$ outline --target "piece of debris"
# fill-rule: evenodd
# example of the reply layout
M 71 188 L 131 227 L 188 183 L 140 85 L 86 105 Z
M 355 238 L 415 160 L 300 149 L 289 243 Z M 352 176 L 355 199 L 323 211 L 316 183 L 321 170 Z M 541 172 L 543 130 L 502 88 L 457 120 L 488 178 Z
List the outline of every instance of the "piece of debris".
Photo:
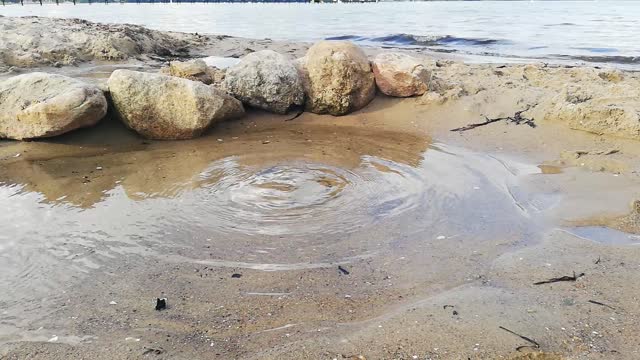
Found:
M 339 271 L 344 275 L 348 275 L 351 273 L 348 270 L 343 267 L 339 265 L 338 268 Z
M 618 149 L 609 149 L 607 150 L 602 150 L 589 152 L 590 154 L 595 155 L 612 155 L 620 152 L 620 150 Z
M 242 274 L 238 273 L 234 273 L 230 276 L 233 278 L 241 278 L 242 276 Z
M 581 156 L 588 155 L 604 155 L 602 156 L 612 155 L 620 152 L 620 150 L 618 149 L 608 149 L 606 150 L 595 150 L 591 151 L 585 150 L 577 150 L 573 151 L 573 153 L 576 159 L 580 158 Z
M 535 346 L 536 348 L 540 348 L 540 345 L 534 340 L 525 336 L 519 334 L 502 326 L 499 326 L 499 328 L 512 334 L 519 337 L 524 340 Z M 519 347 L 517 349 L 521 348 L 523 347 Z
M 445 305 L 444 304 L 443 309 L 447 310 L 446 309 L 450 307 L 453 308 L 454 308 L 454 305 Z
M 592 300 L 588 300 L 588 302 L 594 304 L 609 308 L 613 310 L 617 310 L 615 308 L 611 306 L 598 301 Z
M 489 118 L 485 116 L 486 121 L 479 123 L 470 124 L 463 127 L 456 128 L 449 131 L 456 132 L 461 132 L 474 129 L 483 126 L 487 125 L 504 120 L 508 123 L 513 123 L 517 125 L 525 124 L 532 128 L 536 128 L 536 125 L 533 118 L 527 118 L 522 116 L 523 113 L 529 110 L 532 106 L 528 106 L 526 109 L 518 111 L 512 116 L 506 117 L 493 118 Z
M 113 305 L 117 305 L 117 302 L 113 301 L 109 301 L 111 302 L 108 304 Z
M 145 355 L 152 354 L 159 355 L 163 353 L 163 351 L 162 349 L 146 348 L 142 355 L 144 356 Z
M 585 275 L 585 273 L 581 273 L 577 275 L 576 275 L 574 271 L 573 276 L 564 276 L 556 278 L 552 278 L 548 280 L 536 282 L 534 285 L 538 285 L 551 283 L 567 281 L 575 281 L 579 278 Z
M 600 264 L 601 260 L 600 255 L 598 258 L 594 263 L 595 264 Z
M 458 311 L 454 310 L 453 309 L 452 315 L 456 316 L 459 315 Z
M 102 166 L 98 166 L 97 165 L 96 170 L 103 170 L 103 167 Z
M 295 116 L 292 117 L 285 120 L 286 121 L 291 121 L 297 118 L 303 114 L 304 112 L 304 108 L 303 108 L 297 112 Z
M 266 140 L 262 141 L 262 144 L 268 144 L 271 142 L 269 140 Z
M 163 310 L 167 308 L 167 298 L 157 298 L 156 307 L 155 305 L 155 310 L 159 311 Z

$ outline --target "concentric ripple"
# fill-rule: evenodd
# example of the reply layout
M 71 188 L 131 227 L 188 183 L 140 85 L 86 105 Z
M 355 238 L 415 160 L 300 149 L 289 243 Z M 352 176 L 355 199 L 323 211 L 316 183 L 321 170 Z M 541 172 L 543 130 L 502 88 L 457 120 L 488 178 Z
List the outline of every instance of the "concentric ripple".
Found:
M 349 232 L 374 221 L 382 215 L 393 216 L 413 207 L 419 200 L 420 179 L 415 169 L 410 166 L 374 157 L 364 156 L 359 167 L 350 170 L 320 163 L 297 161 L 261 167 L 242 166 L 236 158 L 227 158 L 215 163 L 200 176 L 205 184 L 200 190 L 204 192 L 208 217 L 215 219 L 215 226 L 225 232 L 235 231 L 247 234 L 278 235 L 293 233 L 321 232 L 326 233 Z

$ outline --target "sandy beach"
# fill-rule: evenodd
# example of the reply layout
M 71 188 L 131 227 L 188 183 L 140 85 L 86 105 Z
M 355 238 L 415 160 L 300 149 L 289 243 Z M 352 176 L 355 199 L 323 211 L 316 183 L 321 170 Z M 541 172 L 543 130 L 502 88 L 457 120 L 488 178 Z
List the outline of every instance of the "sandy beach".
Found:
M 0 248 L 0 287 L 0 359 L 636 359 L 640 357 L 640 255 L 638 194 L 640 187 L 640 76 L 632 71 L 545 63 L 519 64 L 484 64 L 464 62 L 460 55 L 363 46 L 369 59 L 388 50 L 416 56 L 431 74 L 425 95 L 397 99 L 378 92 L 368 106 L 343 116 L 292 111 L 282 116 L 247 106 L 243 118 L 219 122 L 195 139 L 175 141 L 144 140 L 110 113 L 96 125 L 54 137 L 29 141 L 0 140 L 0 179 L 6 240 Z M 303 57 L 312 44 L 154 31 L 135 26 L 95 24 L 77 20 L 0 17 L 0 81 L 37 71 L 68 76 L 103 88 L 116 68 L 156 73 L 171 61 L 201 58 L 210 66 L 268 48 L 294 60 Z M 155 311 L 156 298 L 167 297 L 168 309 Z M 46 38 L 37 37 L 43 28 L 51 30 Z

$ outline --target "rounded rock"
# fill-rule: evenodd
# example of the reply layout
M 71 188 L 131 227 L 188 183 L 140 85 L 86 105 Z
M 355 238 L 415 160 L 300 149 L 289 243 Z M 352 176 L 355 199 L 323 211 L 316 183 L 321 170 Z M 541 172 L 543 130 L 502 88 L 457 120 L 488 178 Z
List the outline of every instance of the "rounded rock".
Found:
M 92 126 L 99 122 L 107 113 L 107 102 L 101 90 L 97 87 L 66 76 L 36 72 L 13 77 L 0 83 L 0 138 L 8 138 L 17 140 L 50 137 L 65 133 L 75 129 Z
M 406 97 L 422 95 L 428 90 L 428 85 L 430 73 L 418 59 L 412 56 L 401 53 L 381 53 L 374 58 L 372 65 L 376 83 L 381 92 L 389 96 L 400 97 Z
M 322 41 L 313 45 L 308 51 L 305 57 L 297 61 L 299 71 L 302 75 L 303 83 L 307 97 L 306 107 L 309 111 L 320 114 L 343 115 L 360 109 L 367 105 L 375 96 L 375 82 L 369 61 L 363 51 L 353 43 L 341 41 Z
M 115 70 L 107 82 L 116 113 L 127 126 L 146 138 L 167 140 L 172 139 L 185 139 L 197 137 L 214 123 L 220 121 L 241 116 L 245 112 L 241 102 L 222 91 L 206 85 L 200 82 L 164 75 L 123 70 Z
M 275 113 L 284 114 L 293 106 L 304 105 L 304 93 L 301 80 L 293 62 L 283 55 L 271 50 L 263 50 L 246 55 L 238 64 L 227 69 L 222 86 L 226 91 L 246 104 Z

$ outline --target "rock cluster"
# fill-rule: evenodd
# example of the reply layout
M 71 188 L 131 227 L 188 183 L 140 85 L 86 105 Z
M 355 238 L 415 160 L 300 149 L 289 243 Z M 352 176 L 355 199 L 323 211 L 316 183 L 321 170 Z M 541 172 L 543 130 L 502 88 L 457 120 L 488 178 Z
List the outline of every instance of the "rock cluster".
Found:
M 283 55 L 270 50 L 259 51 L 247 55 L 237 64 L 226 70 L 223 82 L 221 74 L 201 60 L 171 62 L 159 75 L 118 69 L 110 77 L 107 88 L 114 112 L 128 127 L 145 137 L 153 139 L 185 139 L 198 136 L 216 122 L 241 116 L 244 112 L 243 104 L 283 115 L 293 107 L 305 105 L 308 110 L 320 114 L 342 115 L 361 109 L 374 98 L 377 80 L 384 94 L 406 97 L 426 92 L 428 72 L 414 58 L 397 54 L 382 54 L 375 59 L 375 74 L 363 51 L 352 43 L 323 41 L 311 47 L 305 57 L 295 63 Z M 95 125 L 107 112 L 107 103 L 103 94 L 99 89 L 66 77 L 40 73 L 12 78 L 0 85 L 0 98 L 5 99 L 0 107 L 3 111 L 0 123 L 0 137 L 18 139 L 51 136 L 81 127 Z M 221 89 L 209 85 L 219 83 Z
M 244 113 L 243 104 L 283 115 L 293 108 L 305 105 L 307 110 L 319 114 L 344 115 L 363 108 L 374 98 L 376 90 L 376 81 L 384 94 L 403 97 L 423 94 L 428 88 L 429 73 L 415 58 L 400 54 L 382 54 L 375 58 L 373 68 L 363 51 L 353 43 L 338 41 L 323 41 L 312 46 L 304 58 L 293 61 L 285 56 L 270 50 L 257 51 L 244 56 L 240 62 L 228 68 L 224 74 L 200 60 L 174 61 L 157 74 L 123 70 L 114 71 L 103 90 L 64 76 L 36 73 L 14 77 L 0 84 L 0 137 L 16 139 L 35 138 L 57 135 L 77 128 L 94 125 L 107 114 L 107 93 L 110 113 L 116 116 L 128 127 L 144 137 L 154 139 L 186 139 L 198 136 L 216 122 L 241 117 Z

